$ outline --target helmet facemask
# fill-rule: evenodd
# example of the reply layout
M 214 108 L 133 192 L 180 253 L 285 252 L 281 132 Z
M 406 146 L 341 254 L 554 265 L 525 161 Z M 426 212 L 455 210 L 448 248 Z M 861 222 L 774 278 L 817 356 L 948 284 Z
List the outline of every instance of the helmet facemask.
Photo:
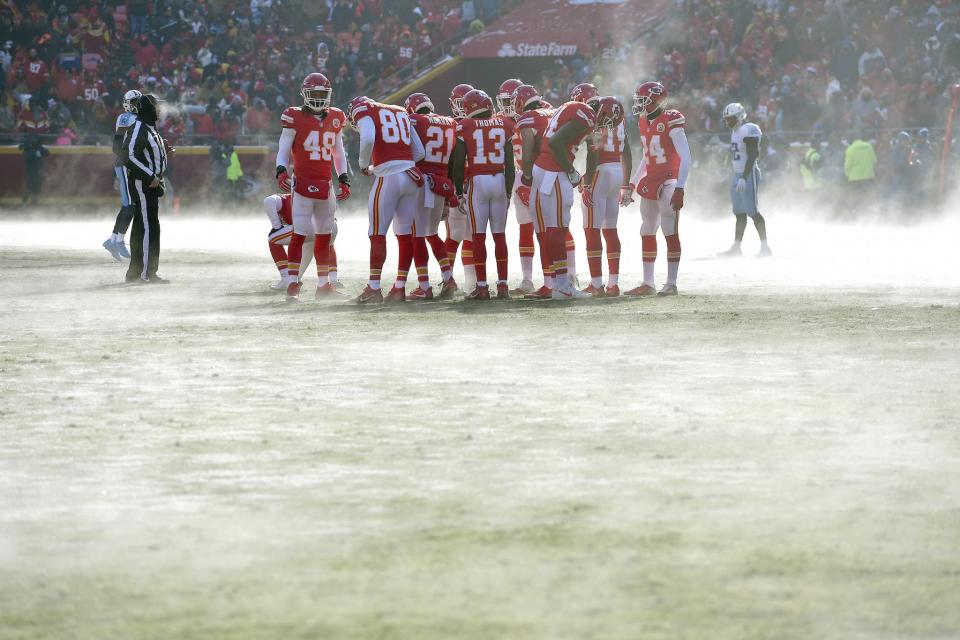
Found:
M 332 89 L 325 87 L 315 87 L 309 88 L 305 87 L 300 90 L 305 106 L 315 111 L 322 111 L 330 107 Z

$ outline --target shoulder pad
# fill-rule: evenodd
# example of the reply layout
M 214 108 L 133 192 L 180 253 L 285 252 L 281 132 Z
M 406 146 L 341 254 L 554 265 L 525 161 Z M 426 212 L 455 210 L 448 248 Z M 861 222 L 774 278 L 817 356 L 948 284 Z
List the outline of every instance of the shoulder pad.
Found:
M 667 125 L 670 127 L 683 126 L 685 123 L 685 118 L 683 114 L 678 111 L 674 110 L 667 110 L 664 114 L 667 120 Z
M 579 107 L 576 107 L 575 114 L 581 119 L 585 121 L 588 125 L 593 126 L 595 123 L 595 116 L 591 108 L 590 108 L 583 104 L 583 108 Z
M 325 121 L 329 121 L 334 129 L 339 130 L 345 126 L 346 122 L 346 116 L 342 110 L 335 108 L 328 109 Z
M 293 125 L 296 117 L 300 111 L 299 107 L 288 107 L 282 112 L 281 117 L 282 126 L 289 127 Z
M 746 123 L 745 128 L 745 133 L 750 137 L 754 136 L 759 137 L 762 135 L 760 127 L 754 123 Z
M 133 114 L 128 112 L 124 112 L 119 115 L 116 122 L 116 130 L 129 127 L 133 125 L 136 120 L 136 116 Z

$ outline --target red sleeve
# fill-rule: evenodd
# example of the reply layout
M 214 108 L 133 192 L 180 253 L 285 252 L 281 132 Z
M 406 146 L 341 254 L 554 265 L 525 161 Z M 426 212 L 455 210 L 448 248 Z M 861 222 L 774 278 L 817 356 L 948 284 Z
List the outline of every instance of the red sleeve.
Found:
M 295 128 L 295 108 L 289 107 L 283 111 L 281 115 L 281 124 L 283 128 Z

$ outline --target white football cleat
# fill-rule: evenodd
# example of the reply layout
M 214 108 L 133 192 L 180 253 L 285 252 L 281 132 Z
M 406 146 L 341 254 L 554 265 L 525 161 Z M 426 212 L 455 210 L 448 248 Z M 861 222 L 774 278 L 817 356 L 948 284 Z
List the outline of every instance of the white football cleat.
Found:
M 572 300 L 572 295 L 570 291 L 560 286 L 555 285 L 551 293 L 551 300 Z
M 521 296 L 534 293 L 537 289 L 533 282 L 529 280 L 523 280 L 518 288 L 513 290 L 511 294 Z
M 759 252 L 756 255 L 756 257 L 761 258 L 768 257 L 772 257 L 772 252 L 768 245 L 761 248 Z
M 589 292 L 580 289 L 576 287 L 571 286 L 569 289 L 573 298 L 581 299 L 584 298 L 592 298 L 593 294 Z
M 719 257 L 738 257 L 742 256 L 742 251 L 739 245 L 733 244 L 727 251 L 721 252 L 716 255 Z
M 678 295 L 678 290 L 676 284 L 665 284 L 662 289 L 657 293 L 658 297 L 674 296 Z

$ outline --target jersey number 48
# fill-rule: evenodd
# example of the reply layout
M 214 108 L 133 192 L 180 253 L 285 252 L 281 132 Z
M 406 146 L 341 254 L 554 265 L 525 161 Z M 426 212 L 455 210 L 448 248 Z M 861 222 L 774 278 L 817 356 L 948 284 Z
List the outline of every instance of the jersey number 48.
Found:
M 333 156 L 333 150 L 336 140 L 336 135 L 330 131 L 323 132 L 322 143 L 320 131 L 316 130 L 311 130 L 305 139 L 303 144 L 304 148 L 309 154 L 309 159 L 314 160 L 331 161 Z

